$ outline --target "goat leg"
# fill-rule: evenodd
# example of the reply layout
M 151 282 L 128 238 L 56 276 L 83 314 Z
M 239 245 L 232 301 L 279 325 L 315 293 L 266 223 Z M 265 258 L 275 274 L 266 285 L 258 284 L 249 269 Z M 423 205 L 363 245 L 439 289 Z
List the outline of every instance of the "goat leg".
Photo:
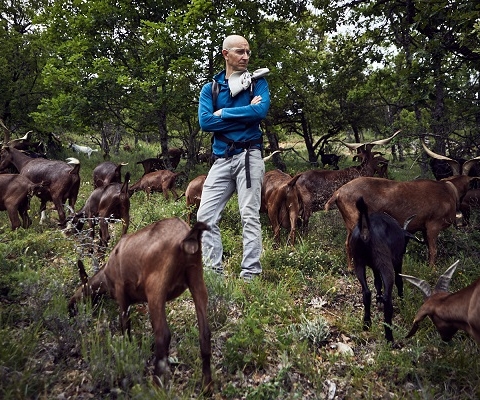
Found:
M 385 300 L 382 292 L 383 284 L 382 278 L 379 272 L 375 270 L 373 271 L 374 277 L 374 284 L 376 291 L 376 303 L 379 310 L 381 310 L 382 309 L 385 302 Z
M 171 338 L 171 333 L 167 323 L 165 305 L 166 301 L 164 299 L 163 303 L 157 300 L 149 301 L 148 302 L 150 312 L 152 315 L 151 320 L 155 338 L 154 383 L 161 386 L 162 382 L 166 382 L 168 379 L 167 375 L 169 371 L 168 366 L 168 357 Z M 154 312 L 158 315 L 153 316 Z
M 211 332 L 208 324 L 207 315 L 208 294 L 203 279 L 203 271 L 194 270 L 189 278 L 189 282 L 196 283 L 188 286 L 192 295 L 196 310 L 199 329 L 200 344 L 202 363 L 203 384 L 202 385 L 204 394 L 211 394 L 213 390 L 213 383 L 211 373 Z M 198 282 L 202 282 L 204 284 L 198 284 Z
M 364 307 L 363 329 L 368 330 L 371 325 L 371 292 L 368 287 L 366 277 L 366 266 L 356 265 L 355 268 L 355 273 L 361 285 L 362 289 L 362 299 Z

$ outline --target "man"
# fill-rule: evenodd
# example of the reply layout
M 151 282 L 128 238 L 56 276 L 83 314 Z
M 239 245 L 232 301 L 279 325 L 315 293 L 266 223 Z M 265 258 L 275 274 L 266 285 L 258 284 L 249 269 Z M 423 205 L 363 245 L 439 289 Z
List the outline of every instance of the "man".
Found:
M 214 161 L 204 184 L 197 220 L 207 223 L 211 229 L 202 234 L 202 248 L 205 265 L 223 275 L 222 257 L 223 249 L 219 225 L 222 213 L 228 201 L 236 191 L 238 195 L 238 202 L 243 230 L 243 256 L 240 276 L 246 280 L 250 280 L 261 273 L 260 257 L 262 250 L 261 228 L 259 211 L 261 202 L 261 190 L 265 169 L 261 153 L 262 135 L 259 124 L 266 117 L 270 103 L 270 98 L 268 84 L 264 78 L 249 74 L 247 69 L 251 53 L 248 41 L 244 37 L 237 35 L 230 35 L 223 42 L 222 54 L 225 60 L 225 70 L 214 76 L 214 82 L 207 83 L 201 90 L 198 113 L 201 129 L 213 133 L 212 154 Z

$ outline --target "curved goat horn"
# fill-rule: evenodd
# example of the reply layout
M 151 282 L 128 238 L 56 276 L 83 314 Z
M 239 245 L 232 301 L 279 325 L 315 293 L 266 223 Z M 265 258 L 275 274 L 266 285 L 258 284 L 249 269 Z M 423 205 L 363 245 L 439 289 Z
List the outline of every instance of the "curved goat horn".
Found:
M 458 265 L 459 261 L 458 259 L 457 261 L 452 264 L 439 278 L 434 289 L 435 292 L 448 292 L 449 287 L 451 279 Z
M 346 143 L 342 141 L 339 141 L 346 146 L 351 150 L 356 150 L 361 147 L 364 146 L 370 150 L 375 145 L 385 145 L 389 144 L 394 137 L 399 133 L 402 131 L 400 130 L 396 131 L 391 137 L 370 142 L 366 143 Z
M 480 161 L 480 156 L 479 156 L 465 162 L 462 167 L 462 174 L 468 176 L 470 170 L 473 166 L 476 163 Z
M 417 214 L 413 214 L 413 215 L 406 219 L 404 223 L 403 229 L 406 230 L 408 225 L 416 215 Z
M 367 144 L 374 145 L 385 145 L 389 144 L 394 137 L 402 131 L 400 130 L 396 131 L 391 137 L 384 139 L 382 139 L 370 142 Z
M 449 164 L 453 171 L 454 176 L 455 175 L 460 175 L 460 167 L 459 163 L 451 158 L 435 153 L 426 147 L 422 139 L 421 143 L 426 153 L 431 157 L 436 159 L 445 161 Z
M 430 297 L 431 293 L 432 293 L 430 285 L 425 281 L 423 280 L 409 275 L 399 274 L 402 277 L 411 283 L 419 289 L 421 290 L 424 295 L 425 299 L 429 297 Z
M 281 153 L 281 150 L 275 150 L 275 151 L 270 154 L 270 155 L 263 158 L 264 163 L 265 162 L 269 160 L 273 157 L 274 154 Z

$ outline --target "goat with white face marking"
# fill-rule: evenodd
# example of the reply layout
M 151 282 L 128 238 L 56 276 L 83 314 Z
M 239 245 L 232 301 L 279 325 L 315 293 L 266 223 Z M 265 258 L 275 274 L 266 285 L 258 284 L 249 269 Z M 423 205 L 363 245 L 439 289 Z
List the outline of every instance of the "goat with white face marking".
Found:
M 353 257 L 354 270 L 362 288 L 364 311 L 364 328 L 368 329 L 371 324 L 371 292 L 367 286 L 366 269 L 367 265 L 371 267 L 374 277 L 374 283 L 377 293 L 377 303 L 383 303 L 384 309 L 385 337 L 387 341 L 393 342 L 392 324 L 393 310 L 392 295 L 394 282 L 397 288 L 399 297 L 403 297 L 403 281 L 399 275 L 402 269 L 403 258 L 409 238 L 414 237 L 405 230 L 408 223 L 414 216 L 408 218 L 403 229 L 397 221 L 387 214 L 383 213 L 373 213 L 369 215 L 367 206 L 362 197 L 356 201 L 356 205 L 360 215 L 357 224 L 353 230 L 350 239 L 350 246 Z M 385 292 L 382 295 L 382 284 Z
M 412 337 L 417 331 L 424 318 L 428 316 L 432 320 L 443 341 L 450 341 L 454 335 L 459 330 L 465 330 L 480 346 L 480 278 L 468 286 L 454 293 L 449 293 L 448 290 L 452 276 L 460 260 L 456 260 L 439 279 L 436 285 L 432 290 L 429 284 L 423 280 L 412 276 L 402 275 L 402 276 L 421 290 L 424 295 L 424 302 L 418 311 L 414 319 L 413 325 L 406 338 Z
M 211 358 L 211 335 L 207 319 L 207 309 L 208 295 L 204 280 L 201 252 L 201 234 L 209 228 L 205 223 L 197 222 L 192 229 L 180 218 L 168 218 L 149 225 L 132 234 L 124 235 L 113 249 L 105 266 L 89 279 L 79 262 L 82 284 L 71 298 L 69 304 L 70 315 L 75 315 L 77 308 L 77 302 L 89 296 L 94 302 L 102 295 L 110 295 L 119 305 L 122 331 L 130 334 L 130 324 L 129 309 L 130 305 L 147 301 L 155 340 L 155 360 L 154 375 L 159 378 L 166 373 L 171 333 L 167 322 L 166 303 L 178 297 L 188 288 L 192 295 L 196 311 L 200 340 L 204 392 L 209 393 L 213 387 L 210 362 Z

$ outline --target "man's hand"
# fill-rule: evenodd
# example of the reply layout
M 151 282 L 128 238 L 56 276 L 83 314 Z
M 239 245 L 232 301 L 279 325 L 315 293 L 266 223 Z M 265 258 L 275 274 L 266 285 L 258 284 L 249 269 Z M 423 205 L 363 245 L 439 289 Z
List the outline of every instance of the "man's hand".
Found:
M 217 116 L 221 117 L 222 111 L 222 109 L 220 109 L 216 111 L 213 113 L 215 116 Z
M 258 104 L 261 102 L 262 98 L 261 96 L 255 96 L 251 101 L 250 105 L 251 103 L 251 105 Z

